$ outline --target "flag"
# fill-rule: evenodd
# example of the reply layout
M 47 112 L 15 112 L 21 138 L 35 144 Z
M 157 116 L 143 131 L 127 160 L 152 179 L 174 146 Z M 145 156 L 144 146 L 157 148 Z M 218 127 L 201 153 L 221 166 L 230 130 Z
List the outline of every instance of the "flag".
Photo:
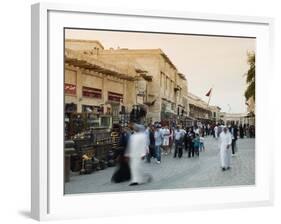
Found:
M 205 96 L 209 97 L 212 91 L 212 87 L 206 94 Z

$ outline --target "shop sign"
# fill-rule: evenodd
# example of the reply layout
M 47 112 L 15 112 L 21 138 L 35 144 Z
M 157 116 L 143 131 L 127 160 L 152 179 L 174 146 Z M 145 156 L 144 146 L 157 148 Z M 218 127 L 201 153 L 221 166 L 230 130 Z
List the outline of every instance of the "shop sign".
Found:
M 64 86 L 64 90 L 65 94 L 76 95 L 76 85 L 72 84 L 69 84 L 65 83 Z

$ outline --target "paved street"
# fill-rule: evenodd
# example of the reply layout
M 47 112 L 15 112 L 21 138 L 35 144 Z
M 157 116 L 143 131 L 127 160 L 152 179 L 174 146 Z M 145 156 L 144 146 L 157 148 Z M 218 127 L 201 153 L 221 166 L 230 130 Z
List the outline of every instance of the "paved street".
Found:
M 111 183 L 110 179 L 116 167 L 110 168 L 87 175 L 78 175 L 72 174 L 69 182 L 65 186 L 65 193 L 88 193 L 109 192 L 145 190 L 173 189 L 178 188 L 187 188 L 210 187 L 224 186 L 243 185 L 251 185 L 255 184 L 255 139 L 238 139 L 237 144 L 238 148 L 238 152 L 236 156 L 232 158 L 232 169 L 228 171 L 222 172 L 220 166 L 218 144 L 216 140 L 211 137 L 205 137 L 205 145 L 206 151 L 201 153 L 199 159 L 197 156 L 193 158 L 187 158 L 186 152 L 181 159 L 175 158 L 171 155 L 166 156 L 162 156 L 162 160 L 161 164 L 151 163 L 145 163 L 144 168 L 146 173 L 150 173 L 153 177 L 152 182 L 143 185 L 133 186 L 128 186 L 129 182 L 126 182 L 118 184 Z

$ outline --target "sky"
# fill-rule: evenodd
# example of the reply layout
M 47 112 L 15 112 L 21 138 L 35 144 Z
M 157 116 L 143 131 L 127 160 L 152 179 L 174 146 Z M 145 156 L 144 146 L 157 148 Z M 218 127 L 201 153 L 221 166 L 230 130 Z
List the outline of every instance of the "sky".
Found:
M 220 107 L 224 112 L 235 113 L 242 113 L 246 112 L 246 107 L 244 93 L 246 86 L 246 74 L 249 68 L 247 61 L 247 51 L 255 51 L 256 40 L 252 38 L 226 37 L 168 34 L 143 33 L 129 32 L 107 31 L 68 29 L 65 33 L 65 38 L 92 40 L 99 40 L 105 49 L 114 48 L 145 49 L 162 49 L 177 68 L 179 72 L 185 74 L 188 81 L 188 88 L 191 93 L 197 95 L 208 103 L 208 99 L 205 95 L 212 87 L 212 94 L 210 100 L 210 105 L 215 105 Z

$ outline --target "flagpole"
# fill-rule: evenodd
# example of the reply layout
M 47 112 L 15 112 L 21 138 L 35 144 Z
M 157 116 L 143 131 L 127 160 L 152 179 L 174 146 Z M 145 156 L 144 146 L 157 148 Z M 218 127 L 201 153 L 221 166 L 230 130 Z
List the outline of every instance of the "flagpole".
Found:
M 208 107 L 210 102 L 210 101 L 213 90 L 213 85 L 211 88 L 211 93 L 210 91 L 208 102 Z
M 208 102 L 208 106 L 209 106 L 210 98 L 211 100 L 212 90 L 209 96 Z

